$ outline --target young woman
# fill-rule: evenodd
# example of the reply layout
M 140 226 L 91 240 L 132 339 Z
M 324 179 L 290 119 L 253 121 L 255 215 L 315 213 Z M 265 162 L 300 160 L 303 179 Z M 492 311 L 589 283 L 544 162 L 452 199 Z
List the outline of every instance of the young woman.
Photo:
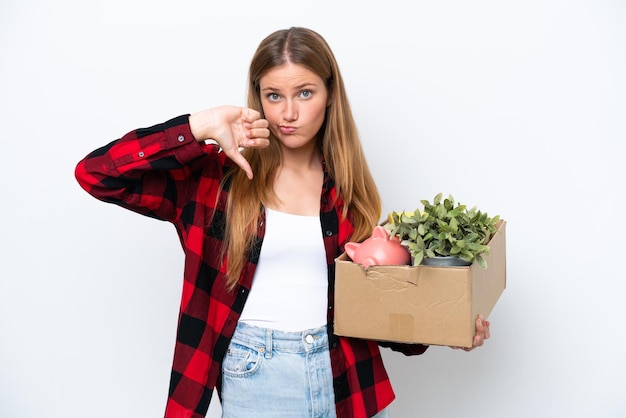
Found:
M 274 32 L 261 42 L 250 64 L 247 108 L 223 106 L 176 118 L 153 127 L 136 130 L 88 155 L 76 168 L 76 176 L 82 187 L 96 198 L 175 224 L 185 253 L 184 283 L 166 417 L 201 417 L 206 415 L 214 387 L 219 389 L 224 417 L 384 417 L 394 395 L 383 365 L 378 342 L 339 337 L 333 334 L 334 259 L 342 253 L 345 242 L 366 239 L 381 217 L 380 197 L 365 160 L 336 59 L 322 36 L 302 27 Z M 423 353 L 427 346 L 379 343 L 409 355 Z M 476 347 L 489 337 L 489 323 L 477 320 Z

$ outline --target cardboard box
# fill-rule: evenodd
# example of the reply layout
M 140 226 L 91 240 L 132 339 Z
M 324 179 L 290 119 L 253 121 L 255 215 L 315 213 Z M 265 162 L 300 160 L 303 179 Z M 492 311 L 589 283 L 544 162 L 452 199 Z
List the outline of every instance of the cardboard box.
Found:
M 501 220 L 498 225 L 498 230 L 490 242 L 490 253 L 486 258 L 488 265 L 486 270 L 476 263 L 467 267 L 399 266 L 372 266 L 366 269 L 360 264 L 352 263 L 345 253 L 336 259 L 335 306 L 334 331 L 338 335 L 375 340 L 463 347 L 471 347 L 475 329 L 475 320 L 478 314 L 488 317 L 506 286 L 506 268 L 505 221 Z

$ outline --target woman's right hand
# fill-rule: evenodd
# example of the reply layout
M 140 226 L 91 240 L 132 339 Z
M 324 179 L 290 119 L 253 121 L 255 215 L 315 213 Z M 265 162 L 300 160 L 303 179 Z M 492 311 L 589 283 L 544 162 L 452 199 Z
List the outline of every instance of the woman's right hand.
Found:
M 209 139 L 217 141 L 225 154 L 245 172 L 250 180 L 253 176 L 252 170 L 248 162 L 239 151 L 239 147 L 256 148 L 266 148 L 269 144 L 269 124 L 267 120 L 261 118 L 260 112 L 249 108 L 232 106 L 221 106 L 194 113 L 189 118 L 190 130 L 199 143 Z

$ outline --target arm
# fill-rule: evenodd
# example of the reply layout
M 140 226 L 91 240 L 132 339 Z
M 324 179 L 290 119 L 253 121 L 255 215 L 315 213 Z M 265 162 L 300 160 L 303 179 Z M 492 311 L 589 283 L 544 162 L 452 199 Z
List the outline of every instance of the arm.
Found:
M 183 190 L 168 188 L 172 178 L 179 178 L 183 180 L 189 177 L 190 171 L 187 167 L 192 162 L 206 157 L 208 149 L 197 142 L 191 132 L 188 123 L 188 116 L 184 115 L 148 128 L 137 129 L 110 143 L 92 152 L 79 162 L 75 170 L 75 176 L 81 187 L 94 197 L 103 201 L 116 204 L 148 216 L 166 220 L 172 220 L 176 215 L 178 205 L 177 198 Z M 179 187 L 186 183 L 180 180 Z
M 252 175 L 248 164 L 238 151 L 238 146 L 262 147 L 267 145 L 269 133 L 266 120 L 260 119 L 260 114 L 254 110 L 230 106 L 223 106 L 199 112 L 190 116 L 181 116 L 149 128 L 138 129 L 111 143 L 92 152 L 77 165 L 75 175 L 81 187 L 98 199 L 119 205 L 143 214 L 165 220 L 174 220 L 187 200 L 194 183 L 194 173 L 214 163 L 217 170 L 211 173 L 217 180 L 221 175 L 221 167 L 227 156 Z M 205 139 L 215 139 L 219 146 L 205 144 Z M 217 154 L 220 146 L 225 153 Z
M 424 353 L 428 349 L 429 345 L 421 344 L 410 344 L 398 343 L 383 341 L 379 341 L 378 344 L 382 347 L 390 348 L 391 350 L 399 352 L 407 356 L 420 355 Z

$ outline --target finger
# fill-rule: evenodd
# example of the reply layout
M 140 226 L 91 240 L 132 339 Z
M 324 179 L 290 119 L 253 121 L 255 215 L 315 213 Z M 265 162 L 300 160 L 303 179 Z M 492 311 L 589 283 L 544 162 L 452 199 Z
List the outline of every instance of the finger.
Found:
M 487 339 L 490 338 L 490 322 L 484 319 L 484 318 L 481 314 L 478 319 L 477 322 L 477 331 L 480 331 L 480 334 L 483 339 Z M 478 324 L 478 320 L 480 321 L 480 327 Z
M 246 139 L 244 147 L 248 148 L 266 148 L 270 143 L 269 139 L 265 138 L 251 138 L 247 140 Z
M 249 128 L 246 135 L 249 140 L 253 140 L 258 142 L 262 144 L 269 143 L 270 130 L 265 127 L 259 127 L 255 128 Z
M 474 346 L 472 347 L 464 347 L 454 346 L 450 346 L 451 349 L 456 350 L 462 350 L 468 352 L 472 350 L 473 350 Z
M 244 108 L 242 114 L 242 120 L 245 122 L 253 122 L 259 120 L 260 120 L 261 116 L 260 112 L 250 108 Z
M 266 148 L 269 144 L 270 131 L 268 127 L 269 125 L 268 121 L 264 119 L 260 119 L 253 122 L 244 122 L 243 126 L 245 130 L 244 134 L 245 138 L 240 145 L 240 146 L 256 148 Z
M 482 339 L 480 336 L 476 335 L 477 336 L 474 336 L 472 343 L 472 347 L 467 348 L 463 349 L 467 352 L 471 351 L 476 348 L 482 346 L 483 342 L 482 343 Z
M 477 334 L 479 334 L 483 337 L 484 337 L 489 334 L 489 327 L 490 323 L 484 319 L 483 315 L 479 315 L 476 321 L 476 328 Z
M 245 158 L 239 151 L 238 149 L 232 149 L 230 150 L 224 150 L 225 154 L 238 166 L 243 170 L 244 170 L 248 178 L 251 179 L 253 178 L 253 173 L 251 168 L 248 162 Z
M 247 122 L 243 124 L 246 130 L 246 137 L 253 140 L 260 139 L 264 139 L 269 138 L 270 134 L 269 125 L 268 121 L 264 119 L 260 119 L 253 122 Z
M 475 334 L 478 335 L 483 335 L 484 333 L 484 327 L 482 317 L 483 316 L 479 315 L 476 320 L 475 323 L 475 330 L 476 330 Z
M 245 121 L 245 123 L 251 128 L 255 128 L 253 129 L 260 128 L 269 128 L 269 122 L 265 119 L 263 119 L 259 118 L 252 121 Z

